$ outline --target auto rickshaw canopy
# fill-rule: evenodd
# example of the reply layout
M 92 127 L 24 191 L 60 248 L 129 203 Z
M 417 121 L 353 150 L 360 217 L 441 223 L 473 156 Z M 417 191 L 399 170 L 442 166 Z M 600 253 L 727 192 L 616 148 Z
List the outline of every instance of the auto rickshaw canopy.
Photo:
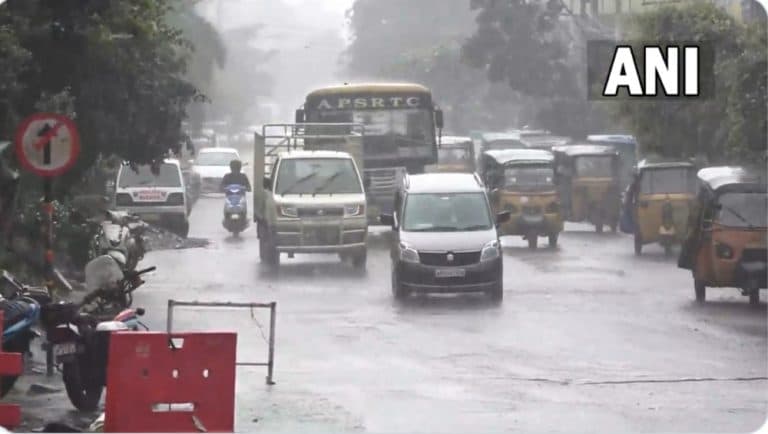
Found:
M 714 194 L 721 194 L 727 192 L 749 192 L 764 193 L 768 191 L 765 174 L 760 172 L 751 170 L 738 166 L 720 166 L 700 169 L 697 175 L 701 182 L 704 188 Z

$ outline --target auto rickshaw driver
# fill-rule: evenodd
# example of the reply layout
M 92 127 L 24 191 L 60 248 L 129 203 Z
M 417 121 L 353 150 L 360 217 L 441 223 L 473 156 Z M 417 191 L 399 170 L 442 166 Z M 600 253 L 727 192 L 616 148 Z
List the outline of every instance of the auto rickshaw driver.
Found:
M 742 294 L 749 297 L 750 304 L 757 305 L 759 301 L 759 290 L 767 287 L 768 259 L 768 191 L 765 174 L 747 170 L 741 167 L 712 167 L 699 170 L 699 191 L 689 223 L 689 232 L 683 244 L 678 261 L 678 267 L 692 270 L 696 302 L 705 302 L 707 287 L 735 287 L 741 289 Z
M 560 233 L 563 229 L 563 221 L 560 211 L 559 195 L 556 187 L 552 153 L 544 150 L 518 149 L 509 150 L 486 151 L 482 156 L 481 163 L 486 185 L 490 192 L 489 197 L 495 213 L 510 211 L 511 219 L 500 227 L 500 235 L 521 235 L 528 243 L 529 248 L 534 249 L 538 246 L 538 237 L 547 236 L 549 247 L 555 247 Z
M 596 232 L 601 233 L 605 224 L 609 225 L 612 232 L 617 230 L 620 210 L 619 175 L 620 162 L 618 152 L 611 147 L 595 145 L 570 145 L 553 147 L 555 157 L 556 173 L 565 216 L 568 221 L 578 222 L 587 221 L 595 226 Z
M 657 242 L 663 247 L 666 255 L 670 255 L 672 246 L 680 243 L 687 232 L 688 217 L 697 186 L 695 166 L 689 162 L 652 162 L 645 160 L 639 163 L 633 180 L 626 192 L 621 221 L 622 231 L 633 235 L 635 254 L 640 255 L 644 245 Z

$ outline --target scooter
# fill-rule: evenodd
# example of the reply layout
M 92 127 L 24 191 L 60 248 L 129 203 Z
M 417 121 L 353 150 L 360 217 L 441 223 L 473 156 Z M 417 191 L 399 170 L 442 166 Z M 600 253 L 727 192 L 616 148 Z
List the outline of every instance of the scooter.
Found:
M 100 223 L 100 241 L 98 253 L 103 254 L 107 254 L 111 251 L 118 251 L 123 254 L 124 259 L 121 265 L 127 270 L 134 270 L 146 253 L 146 249 L 143 237 L 148 226 L 136 216 L 124 212 L 112 211 L 106 211 L 106 219 Z
M 0 299 L 0 309 L 3 313 L 2 351 L 5 352 L 22 354 L 22 361 L 30 352 L 30 345 L 32 340 L 40 336 L 34 329 L 40 318 L 41 306 L 50 303 L 51 298 L 47 288 L 30 288 L 20 282 L 10 273 L 3 270 L 0 276 L 0 283 L 2 287 L 2 295 Z M 0 397 L 4 396 L 10 391 L 17 380 L 19 376 L 3 376 L 0 380 Z
M 73 405 L 81 411 L 96 411 L 106 382 L 110 333 L 114 331 L 149 329 L 138 319 L 145 314 L 144 309 L 124 309 L 113 317 L 104 316 L 102 312 L 87 309 L 95 302 L 111 295 L 113 288 L 99 288 L 88 293 L 81 303 L 61 302 L 44 306 L 42 318 L 49 342 L 53 345 L 54 362 L 61 367 L 66 392 Z M 142 274 L 153 271 L 155 266 L 143 270 L 126 273 L 116 287 L 131 292 L 143 284 Z M 108 270 L 104 275 L 111 275 Z
M 247 211 L 246 188 L 241 185 L 234 185 L 229 185 L 224 188 L 225 197 L 223 227 L 236 236 L 248 227 Z

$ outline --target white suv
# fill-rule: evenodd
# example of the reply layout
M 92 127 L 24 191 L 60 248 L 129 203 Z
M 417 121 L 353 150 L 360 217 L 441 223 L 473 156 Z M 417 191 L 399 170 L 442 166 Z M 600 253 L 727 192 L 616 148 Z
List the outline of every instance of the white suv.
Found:
M 117 176 L 115 199 L 115 205 L 116 209 L 136 214 L 146 222 L 166 227 L 182 237 L 187 237 L 189 226 L 186 189 L 179 161 L 174 159 L 167 159 L 160 165 L 158 174 L 154 174 L 148 165 L 137 166 L 135 170 L 125 163 L 121 166 Z

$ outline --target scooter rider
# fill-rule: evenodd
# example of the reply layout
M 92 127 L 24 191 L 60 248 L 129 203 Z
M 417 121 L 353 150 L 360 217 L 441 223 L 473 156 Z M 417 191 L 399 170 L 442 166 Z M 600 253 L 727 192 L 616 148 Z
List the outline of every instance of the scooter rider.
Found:
M 241 161 L 235 159 L 230 162 L 230 168 L 231 172 L 225 175 L 222 180 L 221 185 L 219 190 L 223 192 L 228 185 L 241 185 L 245 187 L 247 192 L 251 192 L 251 187 L 250 182 L 245 174 L 241 172 L 242 165 Z

